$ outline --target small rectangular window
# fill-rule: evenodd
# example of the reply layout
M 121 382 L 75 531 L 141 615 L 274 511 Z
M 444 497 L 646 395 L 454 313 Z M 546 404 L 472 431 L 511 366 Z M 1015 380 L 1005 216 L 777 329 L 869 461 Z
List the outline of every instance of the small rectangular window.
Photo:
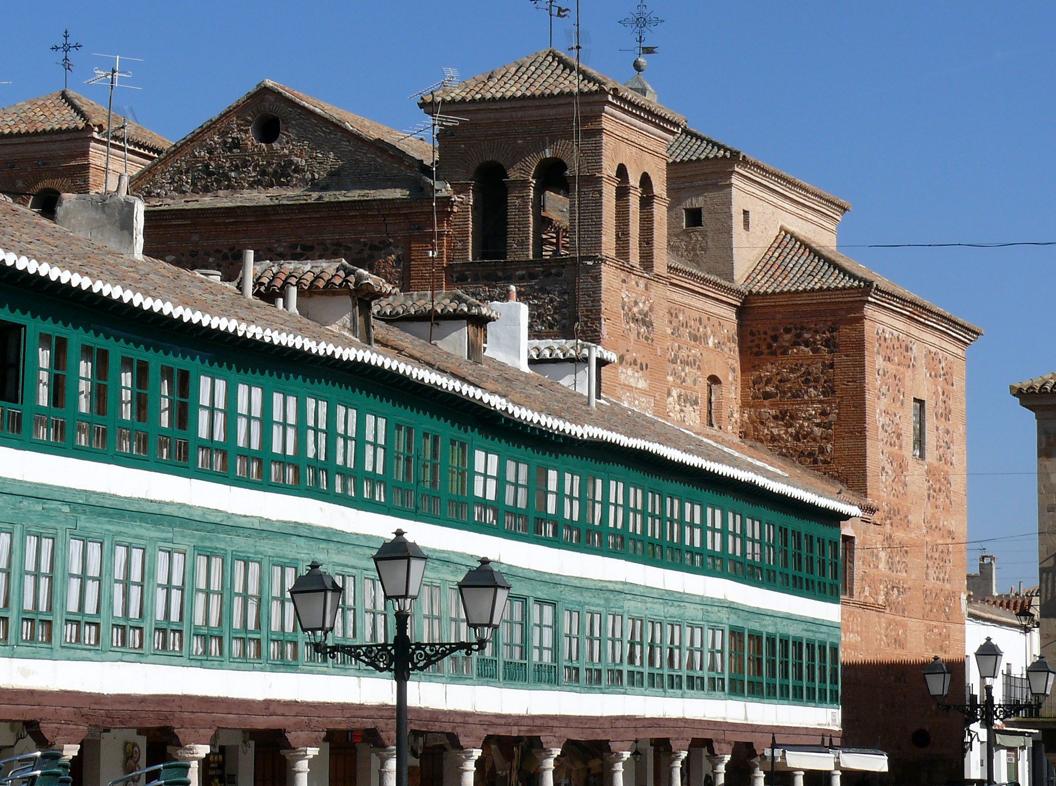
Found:
M 913 408 L 912 413 L 913 438 L 912 449 L 913 458 L 924 459 L 926 455 L 926 404 L 924 400 L 914 398 L 912 404 Z
M 107 349 L 84 344 L 80 348 L 80 358 L 78 366 L 78 383 L 76 435 L 76 445 L 101 450 L 106 449 L 108 439 L 106 420 L 108 413 L 109 375 L 109 353 Z
M 506 530 L 521 533 L 528 533 L 528 463 L 507 459 L 505 467 L 505 502 L 504 525 Z
M 334 488 L 338 493 L 350 496 L 355 496 L 355 467 L 357 412 L 354 408 L 341 404 L 336 404 L 335 443 L 335 461 Z M 320 413 L 321 422 L 325 422 L 325 417 Z
M 53 607 L 52 600 L 54 569 L 54 537 L 27 533 L 24 540 L 24 552 L 23 591 L 21 637 L 23 642 L 51 644 L 52 639 L 52 621 Z
M 306 400 L 306 433 L 307 481 L 309 487 L 324 491 L 329 490 L 329 477 L 327 443 L 328 426 L 327 422 L 328 404 L 326 400 L 308 396 Z
M 148 415 L 148 363 L 144 360 L 123 356 L 120 360 L 119 381 L 120 385 L 119 422 L 117 430 L 117 448 L 118 452 L 147 457 L 149 440 L 147 431 Z
M 298 400 L 296 396 L 279 392 L 272 392 L 272 430 L 270 472 L 271 482 L 294 486 L 300 484 L 300 468 L 298 460 L 299 451 L 298 440 Z
M 237 388 L 236 408 L 237 412 L 236 424 L 237 434 L 236 442 L 239 452 L 236 457 L 236 473 L 239 477 L 255 480 L 263 480 L 262 435 L 262 422 L 263 390 L 261 386 L 238 383 Z
M 683 208 L 684 220 L 684 227 L 687 228 L 703 227 L 703 209 L 700 207 Z
M 100 642 L 100 595 L 102 568 L 102 541 L 74 537 L 69 539 L 67 555 L 66 600 L 63 643 L 98 647 Z
M 224 655 L 223 644 L 224 635 L 223 604 L 224 571 L 223 558 L 219 555 L 197 554 L 195 564 L 195 587 L 193 609 L 193 619 L 194 633 L 192 643 L 192 654 L 200 657 L 220 658 Z
M 840 544 L 841 554 L 841 595 L 849 598 L 854 597 L 855 581 L 855 538 L 848 536 L 841 536 Z
M 465 521 L 468 517 L 468 489 L 469 459 L 468 444 L 464 441 L 452 439 L 449 443 L 448 456 L 448 505 L 447 515 L 455 520 Z
M 744 231 L 750 231 L 751 225 L 751 218 L 750 211 L 745 208 L 742 212 L 742 226 Z
M 225 379 L 202 375 L 200 379 L 198 421 L 198 434 L 199 442 L 197 454 L 198 468 L 226 474 L 228 467 L 228 453 L 226 447 L 227 433 L 226 429 L 227 383 Z
M 65 416 L 66 404 L 68 365 L 67 361 L 68 343 L 65 337 L 41 332 L 38 338 L 36 400 L 37 407 L 42 411 L 35 415 L 33 423 L 33 437 L 38 440 L 60 443 L 65 442 L 67 421 Z
M 261 562 L 253 560 L 235 559 L 232 592 L 231 637 L 231 657 L 241 660 L 261 660 Z
M 387 418 L 368 413 L 365 417 L 363 494 L 365 498 L 382 503 L 386 501 L 386 495 L 387 484 L 385 480 L 386 466 Z
M 158 425 L 161 432 L 157 439 L 157 459 L 184 465 L 188 464 L 188 439 L 187 435 L 189 418 L 190 374 L 188 370 L 162 365 L 160 371 L 160 401 Z
M 298 651 L 300 636 L 295 619 L 294 608 L 288 591 L 296 579 L 297 568 L 291 565 L 273 563 L 271 567 L 270 598 L 270 640 L 269 659 L 274 662 L 296 662 L 298 658 Z
M 496 505 L 498 477 L 498 457 L 497 453 L 476 449 L 474 453 L 473 494 L 476 501 L 474 505 L 474 521 L 487 525 L 496 525 L 498 520 L 498 510 Z

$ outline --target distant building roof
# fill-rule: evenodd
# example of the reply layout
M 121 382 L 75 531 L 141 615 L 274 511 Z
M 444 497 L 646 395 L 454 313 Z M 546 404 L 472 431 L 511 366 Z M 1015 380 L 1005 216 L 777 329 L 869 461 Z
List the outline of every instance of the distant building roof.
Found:
M 434 311 L 437 319 L 459 319 L 489 322 L 499 319 L 499 314 L 484 303 L 458 290 L 439 291 L 434 294 L 427 290 L 396 293 L 374 303 L 374 313 L 379 319 L 392 320 L 419 319 L 429 319 Z
M 420 104 L 426 106 L 442 100 L 443 104 L 498 101 L 514 99 L 570 96 L 575 94 L 577 87 L 576 61 L 565 53 L 554 49 L 544 49 L 488 72 L 473 77 L 449 87 L 439 89 L 422 97 Z M 664 106 L 641 95 L 634 90 L 584 65 L 579 65 L 578 87 L 580 95 L 606 94 L 615 95 L 651 111 L 667 120 L 681 125 L 685 122 L 683 116 Z
M 345 290 L 354 292 L 358 297 L 369 299 L 386 296 L 396 291 L 396 287 L 366 270 L 355 266 L 342 259 L 283 261 L 265 261 L 260 263 L 254 275 L 254 293 L 259 295 L 268 294 L 282 294 L 288 284 L 295 284 L 300 292 L 316 292 Z
M 67 131 L 89 130 L 105 134 L 107 109 L 97 103 L 73 91 L 67 89 L 17 103 L 0 109 L 0 136 L 19 136 Z M 126 122 L 129 140 L 138 146 L 159 152 L 166 150 L 173 143 L 148 129 L 115 113 L 111 120 L 115 143 L 122 139 L 122 132 L 116 131 Z
M 816 246 L 788 230 L 782 229 L 742 283 L 749 293 L 765 295 L 779 293 L 808 292 L 874 288 L 894 297 L 914 304 L 958 325 L 969 333 L 982 334 L 981 329 L 957 317 L 885 278 L 832 248 Z
M 529 362 L 585 362 L 588 358 L 588 351 L 591 346 L 596 347 L 596 357 L 599 364 L 604 365 L 615 363 L 618 359 L 617 353 L 590 342 L 580 341 L 573 339 L 536 339 L 528 341 L 528 356 Z
M 242 298 L 235 290 L 153 258 L 132 259 L 78 236 L 22 207 L 0 202 L 0 277 L 16 285 L 49 290 L 164 322 L 213 333 L 266 350 L 276 347 L 324 362 L 391 374 L 436 395 L 451 395 L 520 425 L 558 438 L 587 442 L 672 463 L 695 473 L 741 484 L 845 518 L 861 515 L 862 499 L 838 483 L 727 434 L 702 436 L 612 402 L 591 409 L 584 397 L 541 375 L 523 372 L 498 362 L 474 363 L 382 323 L 375 325 L 376 347 L 368 347 L 344 333 L 253 299 Z
M 1035 394 L 1046 394 L 1056 392 L 1056 372 L 1049 372 L 1049 373 L 1010 385 L 1010 391 L 1012 395 Z

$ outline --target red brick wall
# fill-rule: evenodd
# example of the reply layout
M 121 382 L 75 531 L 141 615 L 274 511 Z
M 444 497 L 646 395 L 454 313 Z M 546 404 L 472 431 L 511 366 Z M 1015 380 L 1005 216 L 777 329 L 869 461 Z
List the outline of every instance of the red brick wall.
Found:
M 86 193 L 93 188 L 89 172 L 89 158 L 90 136 L 88 132 L 80 132 L 0 139 L 0 192 L 8 194 L 19 203 L 28 204 L 32 194 L 46 188 L 69 193 Z

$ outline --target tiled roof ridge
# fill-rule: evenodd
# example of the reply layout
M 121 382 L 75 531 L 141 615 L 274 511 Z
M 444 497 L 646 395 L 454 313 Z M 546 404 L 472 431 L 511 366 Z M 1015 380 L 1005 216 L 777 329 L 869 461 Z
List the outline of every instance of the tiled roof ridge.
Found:
M 715 274 L 693 268 L 683 261 L 671 261 L 669 258 L 668 267 L 669 272 L 712 285 L 732 295 L 742 298 L 748 291 L 745 287 L 735 282 L 729 281 Z
M 357 296 L 370 299 L 387 296 L 396 291 L 396 287 L 364 268 L 349 262 L 343 258 L 307 260 L 264 260 L 258 263 L 254 276 L 254 293 L 282 294 L 287 284 L 294 283 L 299 291 L 313 291 L 318 292 L 348 290 L 356 292 Z M 236 284 L 241 287 L 241 275 Z
M 415 290 L 393 293 L 374 302 L 374 313 L 377 318 L 396 320 L 428 316 L 435 311 L 436 316 L 442 318 L 463 318 L 470 317 L 490 322 L 498 320 L 501 316 L 487 304 L 458 289 L 449 289 L 433 293 L 428 290 Z
M 1015 383 L 1010 384 L 1009 388 L 1012 395 L 1046 394 L 1056 392 L 1056 371 L 1053 371 Z
M 573 338 L 559 338 L 557 339 L 529 339 L 528 344 L 528 356 L 530 361 L 544 362 L 549 361 L 583 361 L 587 359 L 589 347 L 595 346 L 598 362 L 604 365 L 615 363 L 618 359 L 618 354 L 594 342 L 581 341 Z
M 593 68 L 576 60 L 565 52 L 551 46 L 528 54 L 500 66 L 473 76 L 448 88 L 439 89 L 423 95 L 418 104 L 424 107 L 436 102 L 453 103 L 465 103 L 486 102 L 501 99 L 485 98 L 467 98 L 457 95 L 468 86 L 487 84 L 489 80 L 495 81 L 498 77 L 511 74 L 535 61 L 550 57 L 554 58 L 559 65 L 574 72 L 578 68 L 581 76 L 580 94 L 602 92 L 628 101 L 680 126 L 686 125 L 684 116 L 659 102 L 648 99 L 612 78 Z M 559 90 L 550 95 L 572 95 L 571 91 Z M 547 76 L 543 83 L 554 81 Z
M 368 365 L 386 370 L 428 387 L 453 394 L 492 410 L 512 420 L 562 436 L 614 445 L 626 449 L 641 452 L 715 475 L 751 485 L 769 492 L 848 517 L 860 516 L 862 512 L 858 506 L 779 480 L 641 437 L 633 437 L 618 431 L 589 423 L 580 423 L 515 403 L 508 398 L 444 372 L 437 371 L 417 361 L 409 362 L 368 347 L 345 346 L 308 337 L 295 331 L 265 328 L 242 319 L 205 312 L 85 275 L 0 248 L 0 259 L 4 267 L 115 301 L 149 313 L 265 344 L 294 349 L 315 356 Z M 168 268 L 167 263 L 145 257 L 144 261 Z M 9 205 L 0 209 L 28 212 L 25 208 Z M 748 462 L 759 463 L 747 455 L 736 453 Z
M 789 227 L 781 225 L 774 240 L 746 276 L 742 283 L 751 294 L 771 294 L 781 292 L 804 292 L 859 288 L 877 290 L 894 299 L 925 310 L 931 314 L 956 325 L 973 340 L 984 332 L 981 328 L 945 310 L 888 279 L 859 262 L 839 252 L 835 246 L 827 246 L 808 239 Z M 766 289 L 758 283 L 769 270 L 781 264 L 781 260 L 772 257 L 787 243 L 795 243 L 802 250 L 835 269 L 839 275 L 833 279 L 830 286 L 817 287 L 803 286 L 784 289 L 771 287 Z M 785 270 L 786 279 L 792 274 Z
M 171 141 L 135 121 L 115 112 L 112 116 L 113 127 L 118 128 L 122 123 L 127 124 L 129 139 L 142 145 L 162 152 L 172 145 Z M 89 98 L 65 87 L 59 94 L 65 103 L 78 115 L 83 118 L 86 125 L 102 133 L 106 131 L 102 122 L 96 123 L 92 117 L 93 111 L 101 114 L 106 112 L 106 108 Z

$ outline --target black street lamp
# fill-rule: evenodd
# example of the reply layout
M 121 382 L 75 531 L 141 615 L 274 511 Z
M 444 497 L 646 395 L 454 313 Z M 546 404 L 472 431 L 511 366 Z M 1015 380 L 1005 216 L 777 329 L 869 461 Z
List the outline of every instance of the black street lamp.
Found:
M 402 530 L 397 530 L 393 539 L 383 544 L 373 557 L 386 600 L 394 602 L 396 631 L 392 642 L 360 645 L 329 644 L 325 641 L 334 628 L 343 589 L 332 576 L 322 571 L 319 563 L 313 561 L 305 574 L 299 577 L 289 591 L 300 627 L 309 638 L 315 651 L 331 659 L 344 655 L 384 673 L 392 673 L 396 684 L 396 786 L 408 786 L 408 734 L 407 683 L 412 672 L 424 670 L 450 656 L 461 652 L 467 655 L 484 650 L 492 634 L 501 622 L 511 586 L 486 558 L 468 572 L 458 586 L 468 626 L 476 637 L 476 641 L 415 643 L 409 638 L 409 624 L 413 603 L 420 591 L 427 557 L 417 545 L 407 540 Z
M 951 675 L 944 662 L 937 657 L 922 671 L 928 691 L 940 708 L 947 711 L 954 710 L 963 715 L 966 728 L 979 721 L 987 731 L 987 784 L 994 784 L 993 771 L 994 745 L 994 725 L 996 721 L 1010 718 L 1029 710 L 1036 710 L 1044 699 L 1050 694 L 1056 677 L 1056 673 L 1041 656 L 1026 669 L 1032 700 L 1027 702 L 1011 702 L 995 703 L 992 682 L 997 676 L 1003 652 L 988 636 L 975 652 L 975 658 L 984 690 L 984 700 L 980 703 L 974 692 L 969 695 L 969 703 L 965 705 L 949 704 L 941 701 L 948 693 L 951 681 Z

